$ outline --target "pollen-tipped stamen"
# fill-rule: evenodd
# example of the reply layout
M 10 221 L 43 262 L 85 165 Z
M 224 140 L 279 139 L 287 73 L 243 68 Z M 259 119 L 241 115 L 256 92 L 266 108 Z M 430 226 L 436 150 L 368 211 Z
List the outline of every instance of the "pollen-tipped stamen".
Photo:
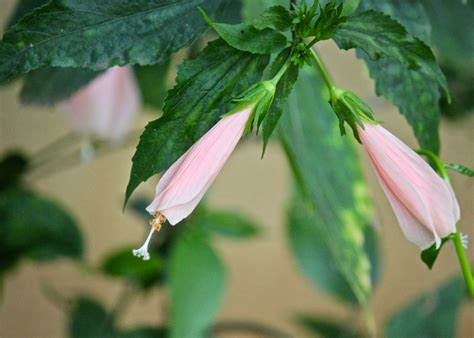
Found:
M 152 237 L 154 231 L 160 231 L 161 227 L 161 226 L 166 220 L 166 219 L 163 214 L 157 211 L 154 215 L 154 218 L 149 221 L 149 223 L 151 227 L 150 231 L 144 243 L 139 249 L 135 249 L 132 251 L 133 255 L 137 257 L 141 257 L 146 261 L 150 259 L 150 255 L 148 251 L 148 247 Z

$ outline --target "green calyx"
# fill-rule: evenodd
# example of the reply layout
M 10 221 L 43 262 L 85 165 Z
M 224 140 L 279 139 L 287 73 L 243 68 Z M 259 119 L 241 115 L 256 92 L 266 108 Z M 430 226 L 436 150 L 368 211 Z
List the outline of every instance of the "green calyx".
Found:
M 228 115 L 241 111 L 246 108 L 252 107 L 252 111 L 246 126 L 245 133 L 250 132 L 255 129 L 258 133 L 259 128 L 263 120 L 273 101 L 276 89 L 276 83 L 273 78 L 272 80 L 270 80 L 259 82 L 253 85 L 238 97 L 232 100 L 237 104 L 227 115 Z
M 330 91 L 330 103 L 338 118 L 341 135 L 346 135 L 345 124 L 346 122 L 352 130 L 355 137 L 359 143 L 361 142 L 358 134 L 357 125 L 363 129 L 364 129 L 364 123 L 370 123 L 372 124 L 377 123 L 374 118 L 372 111 L 369 106 L 356 95 L 350 91 L 342 89 L 333 86 Z

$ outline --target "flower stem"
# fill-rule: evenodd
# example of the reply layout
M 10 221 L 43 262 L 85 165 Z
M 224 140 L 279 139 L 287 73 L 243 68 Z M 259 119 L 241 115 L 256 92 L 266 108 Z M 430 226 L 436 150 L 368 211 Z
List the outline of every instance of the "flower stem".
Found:
M 328 88 L 331 94 L 335 87 L 325 67 L 321 61 L 319 57 L 313 48 L 309 48 L 309 50 L 314 61 L 325 82 Z
M 465 281 L 469 296 L 474 300 L 474 281 L 469 262 L 466 255 L 461 239 L 461 236 L 458 230 L 452 236 L 452 240 L 454 244 L 460 265 Z
M 431 160 L 439 174 L 443 179 L 449 183 L 449 177 L 444 165 L 438 156 L 434 153 L 428 150 L 424 149 L 420 149 L 415 151 L 421 155 L 425 156 L 430 160 Z

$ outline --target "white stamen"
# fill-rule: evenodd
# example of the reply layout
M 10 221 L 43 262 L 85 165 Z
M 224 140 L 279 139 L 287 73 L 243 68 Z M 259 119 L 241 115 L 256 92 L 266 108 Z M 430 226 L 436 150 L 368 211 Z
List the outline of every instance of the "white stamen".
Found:
M 461 232 L 460 236 L 463 247 L 466 249 L 468 248 L 468 235 L 466 234 L 462 234 Z
M 151 229 L 147 238 L 144 243 L 139 249 L 135 249 L 132 251 L 133 255 L 137 257 L 141 257 L 146 261 L 150 259 L 150 255 L 148 251 L 148 247 L 154 231 L 155 231 L 155 227 L 151 227 Z

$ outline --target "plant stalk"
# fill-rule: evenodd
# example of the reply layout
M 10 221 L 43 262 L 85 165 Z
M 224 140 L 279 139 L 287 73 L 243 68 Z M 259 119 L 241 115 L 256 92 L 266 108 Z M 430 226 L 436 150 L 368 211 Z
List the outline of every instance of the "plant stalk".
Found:
M 330 77 L 330 76 L 322 62 L 316 52 L 313 48 L 309 48 L 309 50 L 314 61 L 325 82 L 326 86 L 327 86 L 330 93 L 332 93 L 335 87 Z
M 463 274 L 467 289 L 469 295 L 471 299 L 474 299 L 474 281 L 469 262 L 464 249 L 459 231 L 456 231 L 452 236 L 452 240 L 454 244 L 460 265 Z

